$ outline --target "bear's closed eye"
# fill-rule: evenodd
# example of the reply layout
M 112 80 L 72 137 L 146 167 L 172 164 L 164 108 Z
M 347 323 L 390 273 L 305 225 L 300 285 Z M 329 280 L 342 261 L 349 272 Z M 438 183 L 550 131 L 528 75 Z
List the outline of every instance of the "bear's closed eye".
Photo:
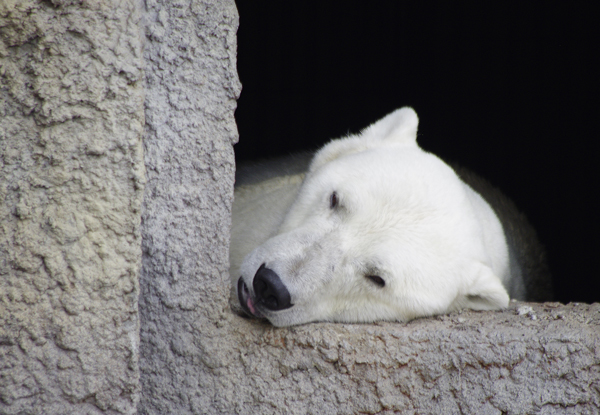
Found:
M 337 194 L 338 193 L 334 191 L 331 195 L 330 198 L 330 209 L 335 209 L 337 208 L 339 203 L 339 199 Z
M 385 280 L 383 280 L 380 276 L 374 275 L 365 275 L 367 276 L 364 276 L 373 282 L 380 287 L 384 287 L 385 285 Z

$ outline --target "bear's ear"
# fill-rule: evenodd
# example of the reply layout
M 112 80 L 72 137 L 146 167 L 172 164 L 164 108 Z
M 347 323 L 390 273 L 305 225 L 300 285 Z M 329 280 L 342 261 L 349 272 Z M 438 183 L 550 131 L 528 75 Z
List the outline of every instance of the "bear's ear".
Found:
M 507 307 L 509 302 L 509 297 L 500 280 L 487 265 L 479 264 L 476 267 L 476 274 L 471 286 L 468 288 L 467 293 L 462 295 L 458 302 L 459 308 L 467 308 L 477 310 L 494 310 Z
M 391 113 L 368 127 L 358 135 L 340 139 L 333 140 L 316 153 L 310 166 L 309 172 L 313 172 L 323 165 L 344 155 L 360 152 L 374 147 L 379 146 L 383 143 L 399 143 L 412 145 L 416 145 L 416 136 L 418 125 L 418 119 L 417 115 L 413 109 L 409 107 L 403 107 Z
M 362 132 L 361 136 L 367 139 L 376 139 L 388 141 L 392 141 L 398 143 L 415 144 L 419 120 L 415 111 L 409 107 L 403 107 L 391 113 L 368 127 Z

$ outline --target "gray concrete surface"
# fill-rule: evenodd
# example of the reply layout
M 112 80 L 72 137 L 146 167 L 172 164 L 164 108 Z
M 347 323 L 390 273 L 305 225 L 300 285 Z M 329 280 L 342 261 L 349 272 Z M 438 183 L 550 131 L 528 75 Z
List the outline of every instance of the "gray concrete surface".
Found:
M 224 344 L 229 342 L 223 316 L 228 312 L 228 245 L 233 187 L 234 157 L 232 144 L 237 142 L 237 129 L 233 116 L 240 87 L 236 69 L 236 35 L 238 17 L 234 1 L 148 1 L 146 13 L 147 25 L 145 53 L 147 81 L 146 106 L 145 154 L 148 180 L 143 212 L 143 262 L 140 303 L 141 325 L 141 383 L 143 392 L 139 407 L 139 414 L 164 414 L 209 413 L 213 412 L 212 397 L 219 388 L 220 380 L 211 367 L 213 347 L 226 347 L 215 342 L 217 335 Z
M 0 414 L 134 414 L 139 391 L 138 348 L 138 277 L 141 264 L 140 212 L 145 178 L 142 151 L 144 88 L 140 12 L 136 1 L 101 1 L 94 2 L 42 1 L 0 1 Z
M 512 303 L 509 309 L 497 312 L 478 312 L 470 311 L 432 318 L 415 320 L 406 324 L 383 323 L 372 325 L 319 323 L 290 328 L 274 328 L 266 323 L 234 317 L 231 323 L 233 337 L 232 349 L 213 354 L 213 372 L 220 375 L 221 385 L 214 398 L 213 413 L 268 414 L 502 414 L 593 414 L 600 413 L 600 305 Z
M 132 414 L 178 414 L 600 414 L 600 305 L 512 304 L 508 310 L 497 312 L 465 312 L 402 324 L 314 324 L 282 329 L 234 315 L 228 305 L 228 241 L 234 165 L 232 144 L 238 139 L 233 114 L 241 87 L 235 69 L 237 14 L 233 0 L 118 1 L 73 2 L 56 0 L 0 3 L 0 414 Z

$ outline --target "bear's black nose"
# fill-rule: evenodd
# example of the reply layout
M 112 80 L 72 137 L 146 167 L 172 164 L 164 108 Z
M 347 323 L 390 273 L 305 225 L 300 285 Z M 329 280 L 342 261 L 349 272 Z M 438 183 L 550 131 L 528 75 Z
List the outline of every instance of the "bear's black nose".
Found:
M 286 309 L 291 307 L 291 297 L 289 292 L 277 274 L 273 270 L 266 268 L 264 263 L 258 270 L 254 277 L 253 284 L 254 291 L 256 298 L 256 302 L 264 305 L 267 309 L 275 311 Z

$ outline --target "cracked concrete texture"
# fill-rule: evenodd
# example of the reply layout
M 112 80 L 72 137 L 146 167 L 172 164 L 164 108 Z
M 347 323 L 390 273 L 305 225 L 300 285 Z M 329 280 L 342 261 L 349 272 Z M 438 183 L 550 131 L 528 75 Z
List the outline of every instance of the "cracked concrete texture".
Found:
M 140 14 L 137 1 L 79 1 L 0 1 L 0 394 L 0 414 L 63 414 L 134 413 L 138 396 L 138 275 L 141 262 L 139 225 L 144 179 L 141 139 L 144 121 L 143 98 L 142 38 L 140 34 Z
M 512 303 L 508 310 L 493 312 L 465 311 L 435 318 L 419 319 L 408 323 L 348 324 L 317 323 L 288 328 L 276 328 L 267 323 L 226 314 L 221 322 L 211 326 L 199 321 L 184 322 L 185 312 L 177 319 L 160 352 L 171 381 L 164 378 L 158 392 L 169 394 L 172 403 L 175 395 L 166 391 L 175 386 L 186 393 L 178 397 L 177 413 L 296 414 L 559 414 L 597 414 L 600 408 L 600 304 L 557 304 Z M 148 409 L 142 413 L 159 413 L 173 407 Z
M 222 378 L 234 379 L 235 404 L 219 409 L 231 413 L 298 414 L 391 413 L 414 414 L 553 414 L 597 414 L 600 406 L 600 305 L 511 303 L 510 309 L 497 312 L 466 311 L 436 318 L 419 319 L 405 324 L 381 323 L 373 325 L 319 323 L 290 328 L 274 328 L 265 323 L 253 321 L 233 321 L 238 337 L 235 356 L 221 362 Z
M 146 70 L 146 126 L 144 140 L 147 175 L 148 180 L 143 211 L 143 266 L 140 278 L 141 292 L 139 308 L 141 317 L 140 340 L 140 362 L 142 394 L 138 413 L 207 413 L 211 411 L 210 390 L 217 388 L 219 381 L 203 362 L 210 362 L 214 343 L 210 338 L 220 316 L 227 310 L 228 250 L 234 167 L 233 143 L 237 142 L 237 129 L 233 116 L 241 87 L 236 72 L 236 35 L 238 16 L 233 0 L 167 1 L 146 1 L 145 19 L 147 23 L 145 52 Z M 191 358 L 178 360 L 172 358 L 173 353 L 180 353 Z

